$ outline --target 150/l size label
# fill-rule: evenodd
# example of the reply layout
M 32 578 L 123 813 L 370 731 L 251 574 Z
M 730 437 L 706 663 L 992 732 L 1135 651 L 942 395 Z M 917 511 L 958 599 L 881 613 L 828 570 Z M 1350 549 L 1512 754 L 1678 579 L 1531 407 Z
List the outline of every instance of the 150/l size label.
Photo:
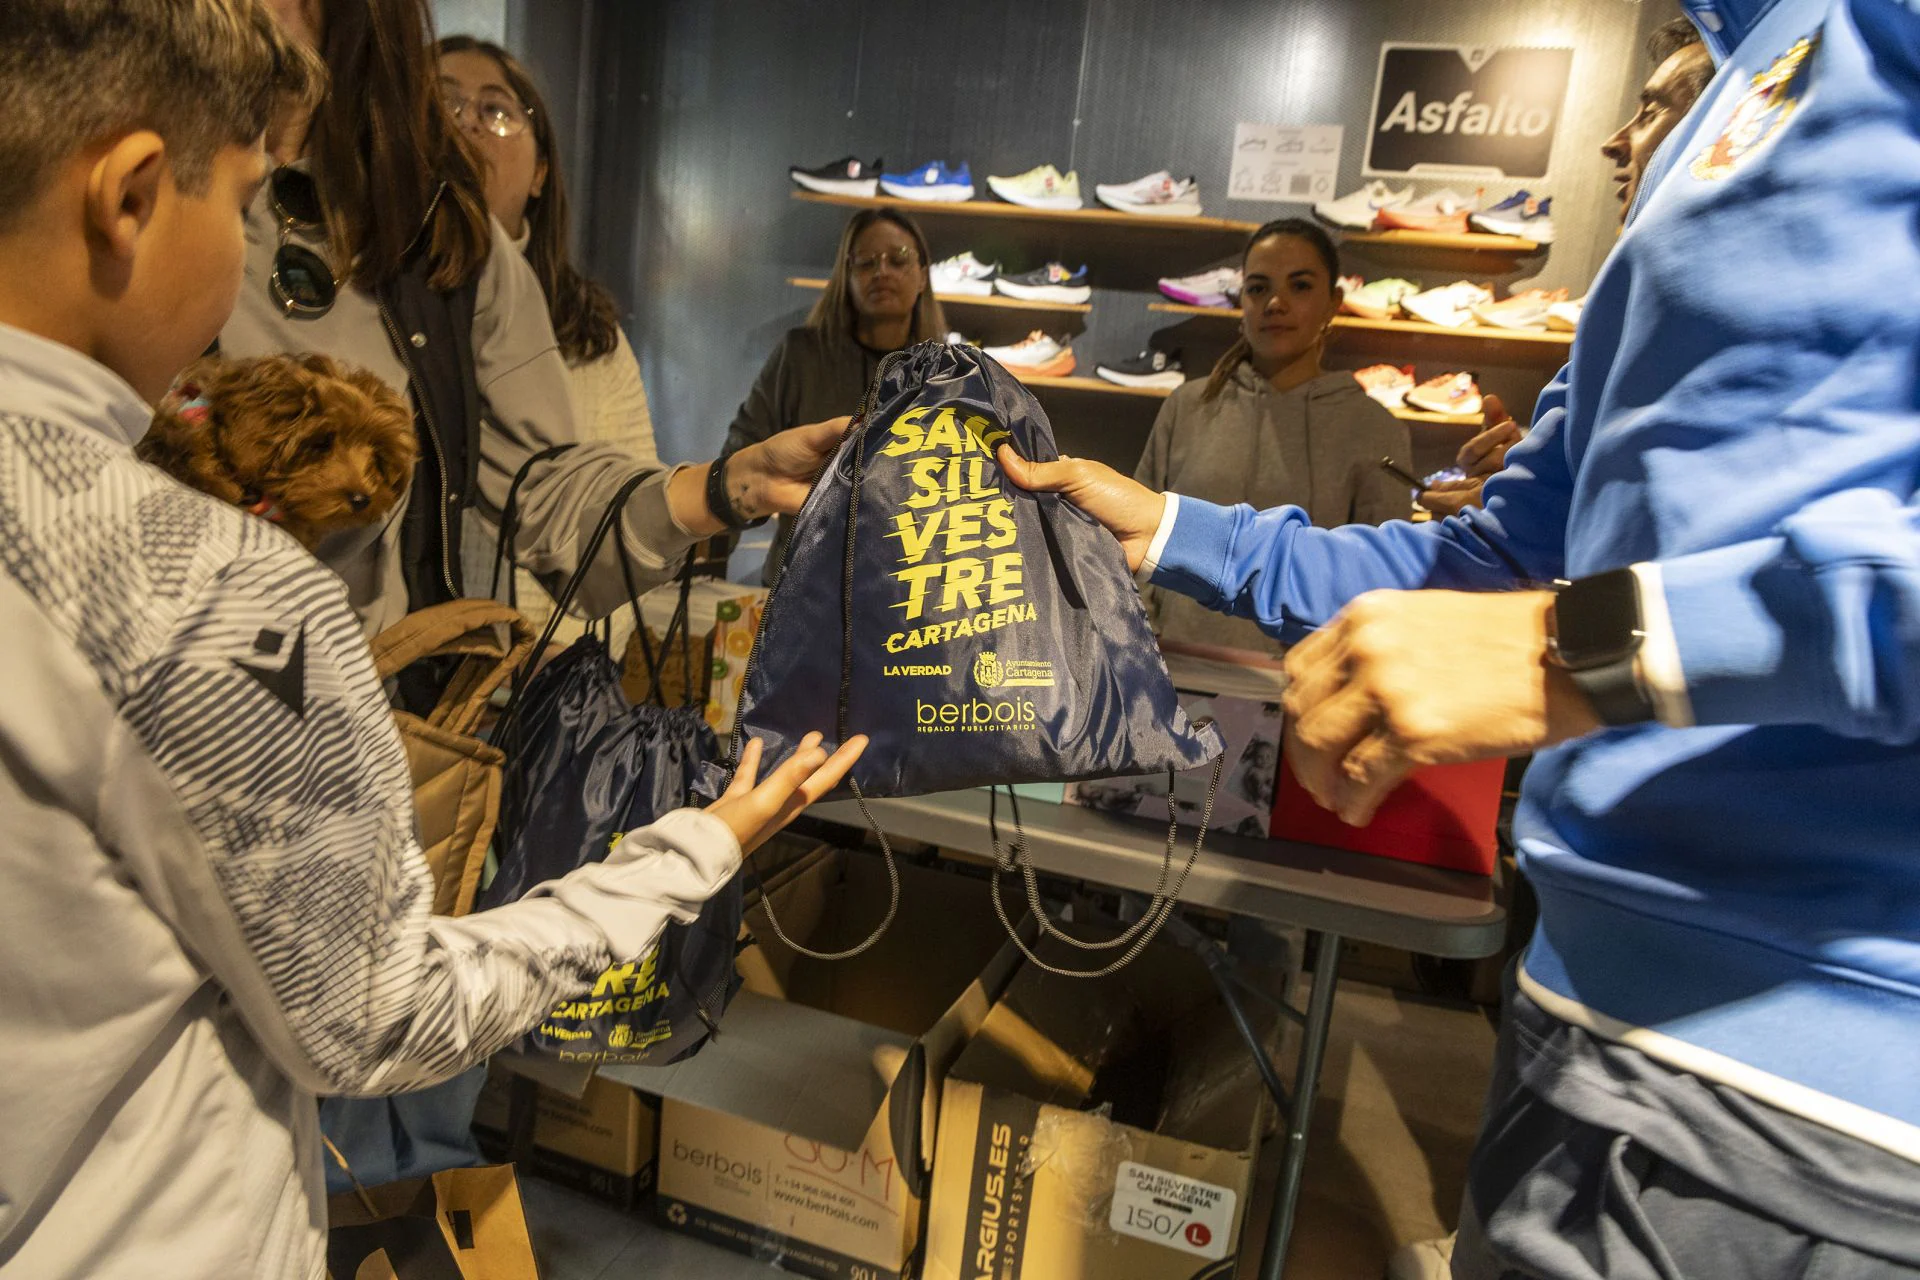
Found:
M 1223 1259 L 1227 1255 L 1238 1200 L 1235 1190 L 1192 1179 L 1129 1160 L 1118 1165 L 1109 1224 L 1116 1232 L 1152 1241 L 1211 1260 Z

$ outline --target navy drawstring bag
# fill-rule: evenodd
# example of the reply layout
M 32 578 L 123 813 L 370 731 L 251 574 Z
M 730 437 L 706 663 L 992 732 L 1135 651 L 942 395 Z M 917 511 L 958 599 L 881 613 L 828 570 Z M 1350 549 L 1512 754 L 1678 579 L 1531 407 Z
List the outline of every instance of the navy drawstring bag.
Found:
M 871 742 L 833 798 L 898 797 L 982 786 L 1183 771 L 1218 760 L 1224 744 L 1212 723 L 1192 724 L 1181 708 L 1120 546 L 1097 522 L 1055 494 L 1025 492 L 1003 476 L 995 454 L 1003 441 L 1031 460 L 1059 457 L 1048 419 L 1025 386 L 977 348 L 926 342 L 884 359 L 852 428 L 796 518 L 783 572 L 766 602 L 742 691 L 729 761 L 751 736 L 764 741 L 763 775 L 791 754 L 806 732 L 823 731 L 829 748 L 857 733 Z M 719 793 L 731 766 L 710 768 L 702 789 Z M 1018 840 L 1001 868 L 1026 867 Z M 1161 894 L 1153 910 L 1163 916 L 1173 899 Z
M 633 705 L 621 689 L 621 671 L 600 634 L 580 638 L 543 667 L 537 664 L 642 474 L 620 488 L 579 558 L 579 569 L 555 598 L 555 609 L 526 667 L 537 672 L 518 687 L 497 734 L 507 752 L 496 875 L 478 897 L 481 909 L 516 900 L 536 885 L 605 858 L 623 836 L 686 804 L 702 769 L 719 754 L 701 707 L 665 705 L 659 663 L 678 635 L 685 646 L 692 559 L 680 574 L 680 602 L 656 655 L 635 600 L 629 605 L 652 678 L 651 702 Z M 742 878 L 737 874 L 705 903 L 693 922 L 670 922 L 645 956 L 625 958 L 603 972 L 593 989 L 556 1007 L 527 1037 L 528 1048 L 572 1062 L 661 1064 L 682 1059 L 704 1045 L 740 984 L 734 965 L 743 915 Z M 528 468 L 522 467 L 503 512 L 501 546 L 509 548 L 517 523 L 515 497 Z M 630 597 L 637 595 L 623 545 L 620 552 Z M 529 467 L 565 446 L 530 458 Z

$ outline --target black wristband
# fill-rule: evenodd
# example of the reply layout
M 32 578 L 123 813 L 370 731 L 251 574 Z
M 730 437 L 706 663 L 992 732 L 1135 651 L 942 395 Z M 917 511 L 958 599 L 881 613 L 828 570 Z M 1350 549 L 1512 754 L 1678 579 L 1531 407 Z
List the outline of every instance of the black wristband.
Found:
M 730 530 L 742 530 L 765 522 L 766 516 L 751 520 L 741 513 L 732 500 L 726 485 L 726 468 L 735 450 L 729 450 L 721 453 L 710 466 L 705 489 L 705 500 L 711 515 Z
M 1650 722 L 1657 719 L 1657 708 L 1637 675 L 1637 657 L 1628 658 L 1599 667 L 1568 671 L 1569 677 L 1587 698 L 1599 720 L 1607 726 L 1623 726 Z

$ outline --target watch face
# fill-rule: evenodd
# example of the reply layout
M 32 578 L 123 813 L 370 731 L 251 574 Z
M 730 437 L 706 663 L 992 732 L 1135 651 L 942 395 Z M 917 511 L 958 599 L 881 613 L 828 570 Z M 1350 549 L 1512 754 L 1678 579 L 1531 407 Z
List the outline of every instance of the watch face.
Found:
M 1562 664 L 1577 670 L 1618 662 L 1634 654 L 1641 644 L 1638 584 L 1631 570 L 1621 569 L 1577 580 L 1559 592 L 1554 605 L 1556 640 Z

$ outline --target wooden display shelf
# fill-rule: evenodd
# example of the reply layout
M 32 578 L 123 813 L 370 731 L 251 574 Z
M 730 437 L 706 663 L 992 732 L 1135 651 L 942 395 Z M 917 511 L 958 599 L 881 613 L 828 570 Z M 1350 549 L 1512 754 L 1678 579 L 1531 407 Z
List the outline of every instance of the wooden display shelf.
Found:
M 1024 375 L 1010 366 L 1002 366 L 1026 387 L 1069 390 L 1160 399 L 1166 399 L 1173 391 L 1169 388 L 1123 386 L 1102 379 L 1079 376 L 1054 377 L 1050 376 Z
M 1551 330 L 1511 330 L 1488 326 L 1472 325 L 1456 328 L 1409 320 L 1391 319 L 1378 320 L 1364 317 L 1340 315 L 1333 320 L 1333 327 L 1358 330 L 1469 339 L 1478 341 L 1534 343 L 1560 347 L 1570 346 L 1575 334 Z M 1242 313 L 1232 308 L 1200 307 L 1168 302 L 1150 303 L 1148 311 L 1169 314 L 1200 316 L 1237 320 Z
M 961 202 L 916 201 L 884 196 L 866 197 L 836 195 L 797 190 L 790 193 L 795 200 L 853 208 L 889 208 L 913 213 L 1038 220 L 1071 223 L 1139 226 L 1158 229 L 1199 231 L 1217 234 L 1247 234 L 1261 225 L 1253 222 L 1197 216 L 1190 217 L 1132 214 L 1101 207 L 1066 210 L 1037 209 L 996 200 L 978 199 Z
M 1024 385 L 1035 388 L 1058 389 L 1164 399 L 1172 394 L 1173 388 L 1123 386 L 1100 379 L 1077 376 L 1059 377 L 1023 376 L 1009 366 L 1008 370 Z M 1481 425 L 1481 415 L 1449 415 L 1402 408 L 1388 410 L 1396 418 L 1410 422 L 1452 425 Z
M 1393 416 L 1404 421 L 1431 424 L 1482 426 L 1485 417 L 1481 414 L 1464 415 L 1436 413 L 1402 407 L 1388 409 Z
M 1525 238 L 1477 232 L 1459 233 L 1445 233 L 1404 230 L 1390 230 L 1374 232 L 1345 231 L 1340 234 L 1344 243 L 1511 253 L 1516 254 L 1531 254 L 1543 248 L 1542 244 Z
M 961 295 L 941 294 L 936 291 L 935 297 L 944 307 L 957 305 L 1066 314 L 1089 314 L 1092 308 L 1090 303 L 1076 304 L 1026 300 L 1007 297 L 1000 295 Z M 808 277 L 789 277 L 787 283 L 793 287 L 817 291 L 824 289 L 828 283 L 825 279 Z

